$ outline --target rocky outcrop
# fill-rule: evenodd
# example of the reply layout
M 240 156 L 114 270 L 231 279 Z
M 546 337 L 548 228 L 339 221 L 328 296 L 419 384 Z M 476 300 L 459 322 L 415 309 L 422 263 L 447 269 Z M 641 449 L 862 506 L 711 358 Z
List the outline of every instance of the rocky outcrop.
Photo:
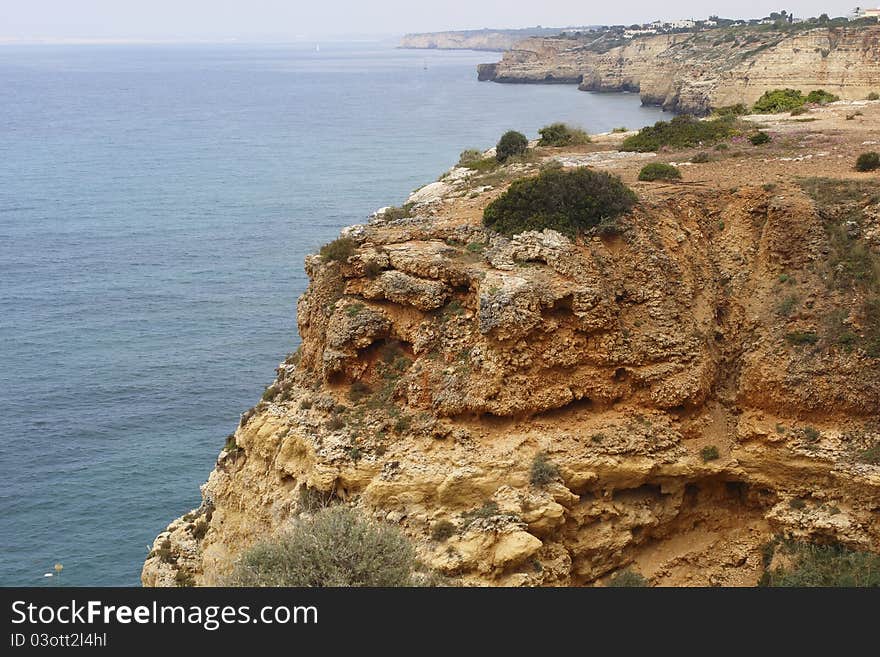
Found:
M 645 104 L 660 105 L 670 110 L 704 114 L 711 108 L 738 103 L 752 104 L 769 88 L 792 87 L 806 92 L 822 88 L 846 99 L 861 99 L 880 88 L 880 26 L 845 28 L 819 28 L 791 34 L 771 31 L 735 34 L 722 30 L 643 37 L 603 52 L 582 38 L 534 38 L 521 41 L 492 68 L 479 69 L 479 79 L 515 83 L 578 82 L 581 89 L 591 91 L 639 91 Z
M 497 29 L 469 30 L 406 34 L 401 40 L 399 47 L 410 49 L 473 50 L 496 51 L 502 52 L 510 49 L 518 42 L 529 37 L 540 36 L 548 36 L 560 33 L 563 28 L 547 28 L 538 27 L 534 28 L 513 29 L 509 30 Z
M 459 168 L 443 178 L 442 193 L 421 194 L 409 218 L 391 219 L 379 212 L 371 222 L 345 231 L 358 244 L 355 253 L 341 262 L 310 256 L 305 264 L 312 283 L 297 304 L 301 348 L 279 366 L 277 379 L 238 427 L 203 488 L 204 505 L 174 522 L 158 536 L 142 573 L 145 585 L 217 584 L 247 546 L 282 529 L 317 499 L 355 505 L 367 514 L 401 526 L 429 567 L 466 585 L 587 585 L 632 564 L 656 585 L 754 585 L 763 570 L 761 546 L 777 533 L 880 550 L 880 469 L 858 456 L 880 441 L 880 362 L 854 342 L 799 346 L 786 338 L 796 331 L 823 331 L 830 317 L 850 315 L 853 341 L 865 330 L 853 291 L 828 285 L 833 234 L 796 179 L 804 175 L 854 176 L 837 152 L 848 155 L 880 122 L 880 103 L 873 103 L 855 120 L 838 120 L 834 144 L 792 122 L 784 151 L 758 150 L 686 170 L 686 184 L 652 185 L 634 181 L 646 155 L 602 151 L 610 136 L 586 153 L 546 152 L 540 158 L 613 169 L 637 189 L 642 202 L 610 233 L 573 240 L 551 230 L 504 237 L 481 227 L 480 211 L 510 179 L 535 171 L 541 162 L 510 165 L 490 179 Z M 868 237 L 876 227 L 875 206 L 868 205 L 850 220 Z M 539 452 L 555 467 L 545 479 L 535 480 L 530 469 Z M 780 312 L 780 300 L 796 297 L 797 309 Z

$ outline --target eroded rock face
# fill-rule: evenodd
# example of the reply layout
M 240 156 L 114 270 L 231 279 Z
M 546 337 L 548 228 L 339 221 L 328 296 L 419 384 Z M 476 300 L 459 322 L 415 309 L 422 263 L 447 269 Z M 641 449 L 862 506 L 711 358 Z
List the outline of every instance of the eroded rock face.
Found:
M 282 364 L 266 399 L 244 415 L 235 436 L 236 448 L 223 452 L 203 489 L 204 505 L 160 533 L 142 572 L 145 585 L 219 584 L 244 548 L 288 525 L 314 498 L 352 503 L 372 517 L 401 526 L 428 566 L 465 585 L 589 585 L 632 563 L 655 584 L 754 585 L 762 571 L 761 545 L 776 534 L 836 541 L 858 548 L 880 550 L 880 466 L 862 462 L 858 454 L 880 442 L 880 360 L 860 348 L 815 350 L 786 340 L 791 331 L 818 330 L 830 315 L 853 304 L 851 292 L 830 288 L 821 264 L 829 258 L 829 235 L 809 198 L 793 182 L 766 187 L 738 180 L 738 189 L 691 186 L 642 189 L 642 201 L 611 236 L 587 235 L 575 242 L 549 229 L 508 238 L 483 230 L 469 194 L 444 199 L 402 223 L 369 223 L 350 232 L 358 242 L 357 252 L 344 262 L 306 261 L 311 284 L 297 305 L 302 349 Z M 780 314 L 779 300 L 794 289 L 802 301 L 796 313 Z M 536 481 L 530 469 L 539 452 L 555 467 Z M 874 226 L 869 206 L 859 230 Z M 441 522 L 452 531 L 435 533 Z
M 712 108 L 741 103 L 752 104 L 769 88 L 794 88 L 806 91 L 825 89 L 846 99 L 862 99 L 876 87 L 880 74 L 880 26 L 852 28 L 819 28 L 790 35 L 772 32 L 760 33 L 745 41 L 724 38 L 721 32 L 685 33 L 638 38 L 625 45 L 603 52 L 594 52 L 587 44 L 574 39 L 535 37 L 518 42 L 496 65 L 480 69 L 480 79 L 502 82 L 544 82 L 549 80 L 579 82 L 581 89 L 591 91 L 628 91 L 641 93 L 643 103 L 700 115 Z

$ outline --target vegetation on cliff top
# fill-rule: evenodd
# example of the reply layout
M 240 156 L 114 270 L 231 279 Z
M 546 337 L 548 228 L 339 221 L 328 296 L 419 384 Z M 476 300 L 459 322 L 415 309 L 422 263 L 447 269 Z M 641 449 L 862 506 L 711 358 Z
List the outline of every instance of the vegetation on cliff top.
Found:
M 486 227 L 509 236 L 527 231 L 549 228 L 570 236 L 596 226 L 605 221 L 611 220 L 630 210 L 637 201 L 636 195 L 617 177 L 604 172 L 581 168 L 570 171 L 557 168 L 551 168 L 534 177 L 517 180 L 500 196 L 484 209 L 483 222 Z
M 667 163 L 653 162 L 643 166 L 638 175 L 638 180 L 643 181 L 672 181 L 681 179 L 681 171 L 676 167 Z
M 727 139 L 739 132 L 735 117 L 729 116 L 703 121 L 688 115 L 680 115 L 667 122 L 661 121 L 645 128 L 623 140 L 620 151 L 655 152 L 664 147 L 679 149 L 702 145 L 710 145 Z
M 752 113 L 775 113 L 790 112 L 807 104 L 824 104 L 840 100 L 839 97 L 823 90 L 816 90 L 809 92 L 806 96 L 799 90 L 788 88 L 784 89 L 775 89 L 766 91 L 752 107 Z
M 406 538 L 394 527 L 367 520 L 350 508 L 343 506 L 330 506 L 319 511 L 311 518 L 300 518 L 287 533 L 276 539 L 260 543 L 245 552 L 236 565 L 226 584 L 232 586 L 292 586 L 315 587 L 364 586 L 410 586 L 416 563 L 413 549 Z
M 496 146 L 496 159 L 500 162 L 504 162 L 511 157 L 524 154 L 528 146 L 528 140 L 522 133 L 512 130 L 503 134 Z
M 765 572 L 761 581 L 761 586 L 783 587 L 880 587 L 880 555 L 868 552 L 856 551 L 840 545 L 820 545 L 801 542 L 786 542 L 778 546 L 771 544 L 765 549 Z M 771 570 L 768 566 L 777 552 L 785 563 Z
M 583 130 L 569 126 L 564 123 L 553 123 L 542 128 L 538 131 L 540 135 L 539 146 L 558 147 L 573 146 L 586 144 L 591 142 L 589 135 Z

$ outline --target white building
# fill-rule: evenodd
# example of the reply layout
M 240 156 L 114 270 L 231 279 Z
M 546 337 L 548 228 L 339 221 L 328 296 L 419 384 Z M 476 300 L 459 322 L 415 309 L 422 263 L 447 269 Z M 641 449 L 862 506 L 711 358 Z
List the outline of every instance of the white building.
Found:
M 686 29 L 695 27 L 696 23 L 694 20 L 680 20 L 678 21 L 672 21 L 666 24 L 671 28 L 674 29 Z

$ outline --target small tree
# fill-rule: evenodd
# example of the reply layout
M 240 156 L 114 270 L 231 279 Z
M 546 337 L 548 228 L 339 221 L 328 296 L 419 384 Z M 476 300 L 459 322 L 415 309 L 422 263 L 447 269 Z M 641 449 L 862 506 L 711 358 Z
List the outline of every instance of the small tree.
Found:
M 659 180 L 666 181 L 672 181 L 681 179 L 681 171 L 676 167 L 666 163 L 654 162 L 646 165 L 640 170 L 638 180 L 651 182 Z
M 485 226 L 495 231 L 509 236 L 526 231 L 549 228 L 570 236 L 612 220 L 631 209 L 637 200 L 635 194 L 618 178 L 605 172 L 580 168 L 569 171 L 561 169 L 549 169 L 534 177 L 520 179 L 511 184 L 508 190 L 488 205 L 484 210 L 483 221 Z
M 368 586 L 387 587 L 412 585 L 412 575 L 415 565 L 414 551 L 405 537 L 394 527 L 365 519 L 353 510 L 344 506 L 332 506 L 320 510 L 312 518 L 300 518 L 291 529 L 277 539 L 261 543 L 246 551 L 236 565 L 226 585 L 236 586 L 335 587 Z
M 500 162 L 504 162 L 510 157 L 523 154 L 526 150 L 528 146 L 528 140 L 522 133 L 512 130 L 504 133 L 496 146 L 496 159 Z
M 874 171 L 880 168 L 880 153 L 874 152 L 865 152 L 858 156 L 856 163 L 856 170 L 862 172 Z

